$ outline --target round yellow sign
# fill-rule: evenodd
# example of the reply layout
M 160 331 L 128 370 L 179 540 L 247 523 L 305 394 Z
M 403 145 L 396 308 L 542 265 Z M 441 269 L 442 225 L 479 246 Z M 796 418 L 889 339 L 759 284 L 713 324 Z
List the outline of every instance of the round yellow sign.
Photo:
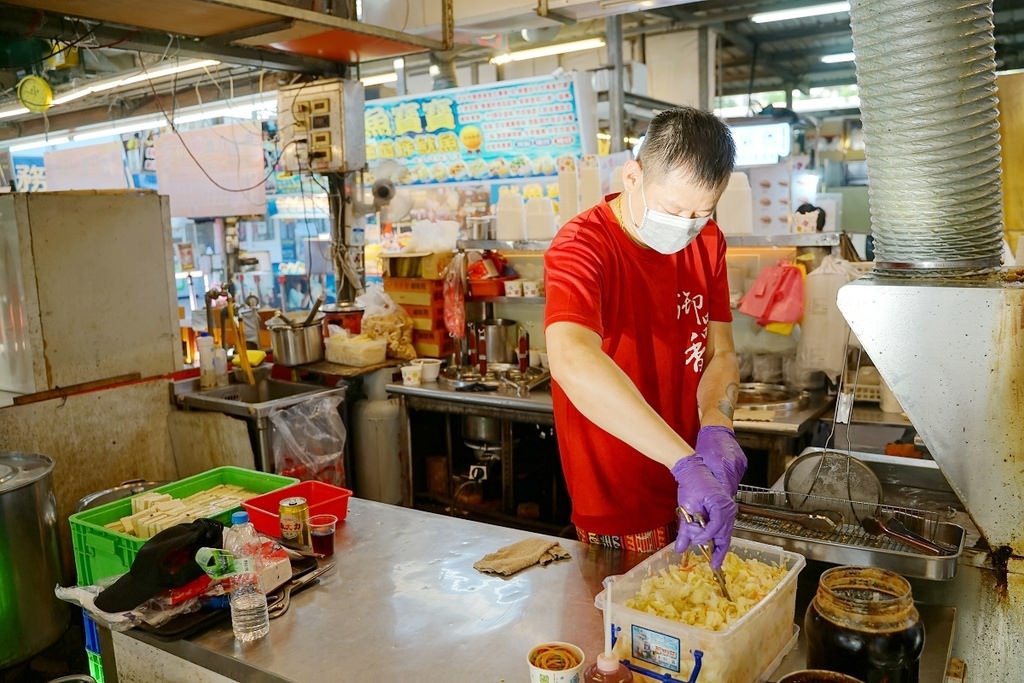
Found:
M 26 108 L 33 112 L 40 113 L 47 111 L 51 106 L 53 98 L 53 92 L 49 83 L 42 77 L 31 75 L 25 77 L 18 83 L 16 92 L 18 101 Z

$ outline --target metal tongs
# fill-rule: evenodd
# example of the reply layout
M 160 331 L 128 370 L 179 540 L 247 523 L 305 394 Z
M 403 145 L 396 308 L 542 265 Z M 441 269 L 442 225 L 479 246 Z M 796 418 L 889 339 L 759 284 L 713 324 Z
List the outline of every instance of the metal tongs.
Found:
M 681 506 L 677 508 L 677 512 L 687 524 L 696 522 L 703 529 L 706 524 L 702 516 L 698 514 L 692 515 Z M 732 599 L 728 591 L 723 573 L 720 568 L 716 569 L 712 568 L 712 572 L 719 586 L 723 596 L 727 600 L 732 602 Z M 711 564 L 712 560 L 712 554 L 714 550 L 714 541 L 709 541 L 708 543 L 698 546 L 704 558 Z

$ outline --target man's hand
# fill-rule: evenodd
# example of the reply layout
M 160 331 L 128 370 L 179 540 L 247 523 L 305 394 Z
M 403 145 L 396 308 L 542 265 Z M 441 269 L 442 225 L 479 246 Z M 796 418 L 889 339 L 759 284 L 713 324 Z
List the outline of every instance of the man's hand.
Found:
M 736 494 L 740 482 L 747 468 L 747 460 L 732 430 L 723 426 L 707 426 L 701 428 L 696 439 L 695 453 L 703 458 L 704 463 L 731 496 Z
M 730 495 L 704 462 L 700 455 L 681 458 L 671 469 L 678 485 L 677 504 L 692 516 L 699 515 L 705 519 L 705 527 L 701 527 L 696 523 L 687 524 L 681 521 L 675 545 L 676 552 L 681 554 L 692 545 L 702 545 L 710 541 L 715 542 L 711 565 L 716 569 L 720 568 L 731 543 L 731 537 L 737 513 L 737 506 Z

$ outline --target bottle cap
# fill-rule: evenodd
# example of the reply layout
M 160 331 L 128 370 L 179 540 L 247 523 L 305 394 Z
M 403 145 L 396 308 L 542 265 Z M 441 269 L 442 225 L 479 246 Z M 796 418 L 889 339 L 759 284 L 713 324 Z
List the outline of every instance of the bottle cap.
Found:
M 234 512 L 231 516 L 231 521 L 232 525 L 247 524 L 250 520 L 248 512 L 241 510 Z
M 597 667 L 601 672 L 610 673 L 618 671 L 620 667 L 619 660 L 612 654 L 601 652 L 597 657 Z

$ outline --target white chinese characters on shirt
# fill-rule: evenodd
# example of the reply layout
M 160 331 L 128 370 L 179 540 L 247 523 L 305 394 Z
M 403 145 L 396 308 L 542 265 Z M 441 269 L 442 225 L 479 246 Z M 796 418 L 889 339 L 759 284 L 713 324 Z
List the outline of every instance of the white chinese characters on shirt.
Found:
M 688 292 L 678 292 L 677 297 L 677 320 L 683 320 L 684 316 L 692 315 L 700 331 L 692 331 L 685 352 L 685 364 L 690 367 L 697 374 L 702 373 L 704 366 L 704 357 L 706 350 L 708 332 L 709 314 L 705 312 L 705 302 L 703 294 L 692 295 Z

